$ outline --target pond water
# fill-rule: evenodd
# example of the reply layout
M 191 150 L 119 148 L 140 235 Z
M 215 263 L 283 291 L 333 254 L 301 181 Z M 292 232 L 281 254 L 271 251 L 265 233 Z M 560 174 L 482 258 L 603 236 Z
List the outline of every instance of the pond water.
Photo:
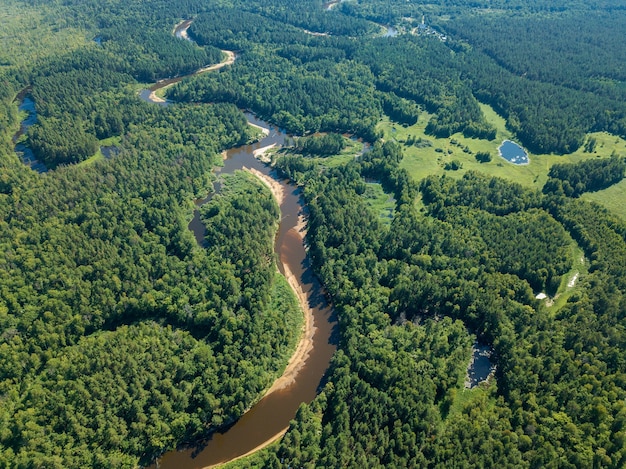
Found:
M 495 365 L 491 363 L 492 349 L 488 346 L 475 342 L 472 348 L 472 357 L 468 366 L 465 382 L 465 387 L 470 389 L 487 380 L 491 374 L 495 372 Z
M 504 140 L 498 149 L 500 156 L 502 157 L 511 163 L 518 165 L 522 165 L 529 164 L 529 159 L 528 154 L 521 146 L 514 142 L 510 140 Z
M 32 98 L 26 94 L 28 88 L 24 93 L 20 93 L 16 99 L 21 100 L 18 107 L 19 111 L 23 111 L 27 112 L 27 116 L 21 123 L 20 128 L 13 137 L 12 141 L 15 145 L 14 150 L 19 156 L 23 163 L 40 173 L 48 172 L 48 169 L 45 164 L 37 160 L 31 149 L 23 143 L 19 142 L 21 136 L 25 134 L 29 127 L 37 123 L 37 116 L 35 104 Z
M 105 158 L 109 159 L 119 154 L 119 147 L 118 147 L 114 145 L 110 145 L 108 146 L 102 146 L 101 145 L 100 150 L 102 154 Z
M 394 37 L 398 35 L 398 30 L 392 27 L 388 26 L 387 25 L 385 35 L 384 33 L 383 37 Z

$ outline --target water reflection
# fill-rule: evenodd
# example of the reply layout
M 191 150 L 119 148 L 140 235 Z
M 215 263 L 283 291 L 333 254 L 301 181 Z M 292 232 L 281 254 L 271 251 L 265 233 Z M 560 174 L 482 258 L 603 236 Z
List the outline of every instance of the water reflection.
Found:
M 521 146 L 514 142 L 510 140 L 504 140 L 498 149 L 500 156 L 512 163 L 518 165 L 522 165 L 529 164 L 529 158 L 527 153 Z
M 491 362 L 492 350 L 489 346 L 475 342 L 472 348 L 472 357 L 468 366 L 465 383 L 465 387 L 469 389 L 476 387 L 482 382 L 487 381 L 490 376 L 495 372 L 496 366 Z

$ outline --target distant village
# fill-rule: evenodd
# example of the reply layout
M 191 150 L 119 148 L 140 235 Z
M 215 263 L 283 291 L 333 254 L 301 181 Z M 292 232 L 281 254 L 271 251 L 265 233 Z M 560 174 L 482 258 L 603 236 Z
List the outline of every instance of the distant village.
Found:
M 411 30 L 411 34 L 419 36 L 432 36 L 437 38 L 443 42 L 447 41 L 447 36 L 440 32 L 434 29 L 430 26 L 426 24 L 424 15 L 423 14 L 421 23 Z

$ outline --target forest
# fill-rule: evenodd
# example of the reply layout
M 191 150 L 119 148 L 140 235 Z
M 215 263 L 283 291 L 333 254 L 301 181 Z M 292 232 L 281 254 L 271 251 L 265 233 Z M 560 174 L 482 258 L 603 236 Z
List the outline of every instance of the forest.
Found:
M 626 138 L 626 100 L 622 59 L 626 50 L 626 3 L 622 1 L 449 1 L 359 0 L 326 6 L 319 0 L 63 1 L 0 0 L 0 297 L 0 467 L 145 467 L 165 452 L 197 442 L 237 421 L 280 376 L 299 339 L 302 312 L 284 277 L 277 272 L 273 242 L 281 213 L 267 188 L 246 172 L 223 178 L 221 189 L 199 211 L 207 233 L 199 245 L 189 227 L 197 199 L 210 195 L 223 151 L 253 141 L 243 109 L 293 134 L 292 143 L 271 156 L 275 169 L 298 185 L 306 211 L 308 256 L 338 319 L 337 349 L 313 402 L 303 402 L 282 439 L 234 467 L 625 467 L 626 459 L 626 219 L 584 196 L 623 184 L 626 154 L 609 146 Z M 532 180 L 496 177 L 481 168 L 508 167 L 485 150 L 502 132 L 485 108 L 502 118 L 507 131 L 538 159 L 550 153 L 561 158 Z M 496 373 L 475 388 L 465 386 L 468 367 L 476 344 L 488 347 Z M 452 168 L 456 149 L 439 147 L 441 140 L 460 139 L 485 146 L 474 154 L 479 170 Z M 445 170 L 425 176 L 407 163 L 407 154 L 433 148 Z M 140 99 L 139 92 L 160 79 L 185 77 L 164 92 L 171 105 L 158 106 Z M 22 132 L 19 124 L 28 116 L 18 108 L 25 95 L 35 102 L 36 122 Z M 236 52 L 235 63 L 215 71 L 186 76 L 223 58 L 223 50 Z M 28 147 L 48 171 L 39 173 L 22 162 L 17 142 Z M 174 36 L 175 26 L 190 18 L 189 41 Z M 370 198 L 375 186 L 386 206 L 385 219 Z M 405 140 L 393 136 L 417 125 L 424 133 Z

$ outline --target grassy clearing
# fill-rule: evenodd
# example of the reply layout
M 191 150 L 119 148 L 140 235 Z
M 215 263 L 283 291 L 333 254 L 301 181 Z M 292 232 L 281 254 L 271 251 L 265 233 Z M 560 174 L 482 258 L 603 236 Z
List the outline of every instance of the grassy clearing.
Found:
M 575 292 L 579 290 L 579 284 L 581 280 L 588 272 L 588 268 L 589 264 L 582 249 L 573 239 L 570 246 L 570 256 L 572 260 L 572 266 L 570 270 L 562 276 L 561 282 L 554 298 L 547 298 L 544 303 L 549 307 L 551 312 L 556 313 L 564 306 L 571 295 Z
M 344 138 L 346 146 L 339 154 L 324 157 L 306 156 L 296 152 L 294 148 L 288 146 L 281 149 L 270 150 L 270 154 L 275 153 L 277 157 L 279 156 L 294 155 L 301 155 L 309 161 L 315 162 L 316 166 L 322 169 L 327 168 L 334 168 L 343 165 L 356 158 L 363 151 L 363 144 L 359 141 L 348 138 Z
M 342 152 L 341 154 L 324 158 L 312 158 L 312 160 L 316 162 L 320 166 L 324 168 L 334 168 L 345 164 L 354 159 L 354 154 L 349 154 Z
M 366 184 L 366 189 L 363 195 L 362 195 L 373 212 L 378 215 L 381 222 L 386 225 L 390 225 L 394 215 L 396 201 L 393 197 L 383 191 L 382 185 L 380 183 L 370 182 Z
M 378 125 L 387 140 L 395 140 L 405 145 L 405 157 L 402 164 L 417 181 L 431 174 L 437 175 L 446 174 L 455 177 L 460 177 L 469 170 L 475 170 L 486 174 L 511 180 L 532 188 L 541 189 L 546 181 L 549 169 L 555 163 L 577 162 L 585 159 L 609 157 L 613 152 L 626 155 L 626 140 L 604 132 L 589 133 L 588 138 L 594 137 L 598 143 L 594 153 L 585 153 L 583 148 L 569 155 L 538 154 L 529 154 L 530 163 L 526 165 L 515 165 L 508 162 L 498 155 L 498 147 L 505 138 L 515 140 L 514 136 L 506 129 L 505 120 L 488 105 L 481 104 L 482 110 L 487 120 L 497 128 L 497 137 L 492 141 L 464 137 L 460 132 L 448 138 L 438 138 L 425 134 L 425 128 L 431 116 L 428 112 L 422 113 L 418 122 L 414 126 L 405 127 L 385 119 Z M 618 206 L 619 197 L 626 191 L 626 185 L 607 193 L 596 193 L 598 201 L 611 209 L 626 210 Z M 475 158 L 476 152 L 489 152 L 492 156 L 492 161 L 480 164 Z M 455 171 L 444 169 L 445 165 L 454 160 L 460 161 L 462 168 Z M 420 139 L 430 145 L 419 148 L 413 144 L 406 145 L 407 140 Z
M 220 197 L 227 197 L 233 195 L 247 192 L 251 185 L 258 188 L 269 195 L 270 193 L 269 189 L 255 176 L 244 170 L 236 170 L 232 173 L 220 174 L 219 179 L 222 184 L 219 194 Z
M 490 395 L 489 387 L 494 383 L 493 379 L 488 383 L 483 383 L 471 389 L 462 388 L 453 393 L 452 403 L 449 409 L 446 419 L 453 419 L 465 411 L 469 407 L 474 407 L 486 399 L 489 399 L 489 393 Z
M 96 154 L 76 164 L 78 166 L 82 166 L 84 167 L 92 164 L 103 159 L 104 159 L 104 155 L 102 153 L 99 148 Z
M 97 161 L 104 159 L 105 157 L 101 151 L 101 147 L 112 146 L 119 146 L 121 142 L 121 137 L 117 136 L 113 136 L 115 137 L 111 137 L 99 141 L 99 146 L 97 152 L 93 155 L 85 160 L 81 161 L 82 162 L 77 163 L 77 166 L 86 166 L 92 164 Z
M 626 220 L 626 179 L 623 179 L 621 182 L 601 191 L 582 194 L 582 199 L 597 202 L 605 207 L 615 214 Z
M 343 165 L 354 159 L 363 151 L 363 144 L 359 141 L 344 137 L 345 147 L 339 154 L 326 157 L 313 157 L 310 159 L 323 168 L 332 168 Z
M 395 199 L 390 195 L 384 192 L 381 184 L 374 182 L 368 182 L 366 185 L 366 190 L 363 196 L 367 203 L 374 213 L 378 214 L 381 222 L 386 225 L 390 225 L 395 209 Z M 360 155 L 363 149 L 363 143 L 356 140 L 350 139 L 345 139 L 346 143 L 346 147 L 342 150 L 340 154 L 323 158 L 312 158 L 313 161 L 322 168 L 332 168 L 346 164 Z
M 166 99 L 166 96 L 165 96 L 167 89 L 167 87 L 163 87 L 165 88 L 161 88 L 155 91 L 154 93 L 157 97 L 162 99 Z
M 265 134 L 265 130 L 255 125 L 248 124 L 248 129 L 249 141 L 251 142 L 255 142 L 259 141 L 264 138 Z M 158 93 L 157 91 L 157 96 L 159 96 Z M 165 96 L 160 96 L 163 97 Z
M 30 114 L 30 112 L 22 109 L 23 110 L 18 110 L 18 122 L 22 122 L 28 118 Z
M 472 389 L 468 389 L 463 386 L 450 390 L 448 395 L 444 401 L 450 402 L 448 409 L 441 408 L 442 414 L 442 419 L 439 427 L 441 432 L 445 432 L 446 422 L 456 420 L 463 414 L 469 413 L 472 409 L 479 408 L 485 410 L 493 409 L 495 405 L 497 392 L 497 383 L 494 377 L 490 377 L 486 382 L 482 382 Z

